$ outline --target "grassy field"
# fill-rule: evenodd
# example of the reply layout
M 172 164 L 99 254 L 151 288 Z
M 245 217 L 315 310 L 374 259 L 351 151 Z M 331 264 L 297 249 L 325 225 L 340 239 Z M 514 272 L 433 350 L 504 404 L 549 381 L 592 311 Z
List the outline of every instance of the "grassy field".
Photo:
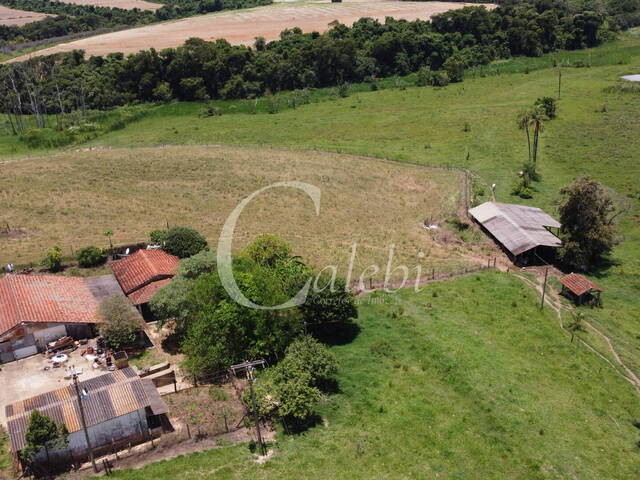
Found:
M 391 88 L 373 92 L 358 91 L 349 97 L 305 105 L 273 115 L 231 114 L 207 118 L 199 117 L 202 105 L 169 105 L 158 108 L 133 125 L 98 138 L 91 144 L 117 147 L 207 143 L 318 149 L 372 156 L 428 165 L 450 165 L 468 168 L 478 173 L 487 184 L 496 184 L 496 198 L 501 201 L 538 205 L 555 215 L 559 189 L 581 174 L 590 174 L 610 188 L 618 203 L 630 209 L 620 220 L 621 243 L 614 250 L 613 267 L 597 274 L 597 280 L 605 289 L 605 309 L 587 311 L 588 317 L 613 339 L 623 359 L 640 373 L 640 300 L 636 297 L 640 283 L 640 197 L 638 152 L 640 148 L 640 94 L 618 90 L 620 75 L 640 72 L 640 29 L 636 29 L 617 42 L 587 51 L 556 54 L 565 64 L 594 65 L 563 68 L 559 118 L 547 123 L 542 135 L 539 165 L 542 181 L 536 184 L 534 199 L 524 200 L 511 196 L 511 186 L 527 155 L 524 133 L 516 128 L 516 114 L 541 96 L 557 94 L 557 70 L 549 67 L 553 61 L 553 55 L 540 59 L 516 59 L 495 65 L 482 76 L 476 71 L 474 78 L 443 88 Z
M 496 183 L 497 200 L 537 205 L 555 215 L 559 189 L 581 174 L 589 173 L 609 188 L 620 206 L 629 207 L 619 224 L 621 241 L 614 250 L 611 267 L 593 275 L 604 288 L 604 309 L 584 310 L 589 320 L 610 337 L 625 363 L 640 373 L 640 258 L 640 165 L 640 93 L 619 89 L 619 75 L 640 72 L 640 30 L 592 51 L 561 54 L 575 66 L 563 68 L 559 116 L 544 127 L 539 167 L 542 179 L 530 201 L 510 196 L 511 185 L 526 156 L 526 140 L 514 121 L 517 113 L 541 96 L 557 94 L 557 70 L 549 67 L 554 58 L 504 61 L 444 89 L 403 87 L 398 79 L 394 88 L 368 92 L 361 85 L 347 99 L 321 94 L 318 102 L 282 110 L 276 115 L 239 113 L 244 103 L 224 104 L 223 116 L 202 117 L 202 104 L 172 104 L 155 108 L 142 119 L 83 144 L 107 150 L 57 153 L 30 159 L 14 138 L 0 138 L 0 151 L 6 152 L 0 183 L 4 215 L 40 234 L 18 241 L 0 241 L 0 251 L 24 256 L 63 238 L 93 242 L 104 228 L 114 228 L 118 243 L 163 225 L 166 216 L 171 223 L 192 223 L 212 238 L 232 204 L 257 187 L 282 178 L 316 182 L 323 188 L 323 211 L 331 222 L 314 218 L 309 200 L 295 194 L 267 195 L 241 218 L 241 241 L 265 228 L 283 234 L 305 258 L 317 264 L 337 258 L 353 240 L 378 247 L 401 237 L 409 257 L 428 241 L 418 227 L 432 212 L 441 218 L 452 212 L 459 194 L 459 176 L 447 171 L 422 169 L 415 165 L 468 167 L 489 184 Z M 563 335 L 552 312 L 539 313 L 535 293 L 518 280 L 493 271 L 431 286 L 419 295 L 407 290 L 394 297 L 364 297 L 359 322 L 361 332 L 353 342 L 333 347 L 340 360 L 340 391 L 321 407 L 326 423 L 301 436 L 280 438 L 275 457 L 261 466 L 252 461 L 246 446 L 224 448 L 147 467 L 140 471 L 117 473 L 116 478 L 328 478 L 415 477 L 430 478 L 623 479 L 640 477 L 640 431 L 631 424 L 640 417 L 637 394 L 606 362 Z M 441 250 L 434 245 L 429 253 L 440 259 L 464 259 L 465 249 L 454 245 Z M 358 157 L 373 156 L 399 161 L 396 165 Z M 603 343 L 588 332 L 585 337 L 599 347 Z M 357 155 L 327 154 L 308 149 Z M 286 205 L 295 205 L 288 216 Z
M 332 348 L 340 360 L 339 384 L 341 392 L 328 398 L 320 410 L 327 421 L 301 436 L 282 438 L 277 444 L 275 456 L 262 466 L 251 460 L 246 446 L 229 447 L 148 466 L 142 470 L 117 472 L 113 478 L 137 480 L 160 478 L 412 478 L 631 479 L 640 476 L 638 442 L 640 431 L 631 424 L 640 414 L 636 393 L 594 355 L 572 343 L 561 333 L 551 312 L 539 313 L 535 294 L 520 281 L 503 273 L 488 272 L 430 286 L 418 295 L 406 290 L 399 296 L 372 295 L 362 304 L 358 324 L 362 330 L 352 343 Z
M 151 230 L 177 224 L 191 225 L 203 232 L 214 247 L 225 219 L 243 198 L 261 188 L 277 181 L 294 180 L 311 183 L 321 189 L 321 212 L 316 218 L 312 201 L 301 191 L 288 188 L 273 189 L 257 197 L 242 214 L 233 242 L 238 249 L 260 233 L 277 233 L 291 242 L 296 252 L 315 266 L 339 265 L 341 275 L 345 277 L 352 244 L 358 243 L 354 279 L 368 264 L 386 265 L 389 245 L 396 244 L 395 258 L 412 266 L 418 261 L 441 270 L 464 264 L 457 253 L 439 244 L 422 226 L 425 220 L 443 221 L 456 214 L 460 201 L 461 175 L 456 171 L 410 166 L 368 158 L 319 152 L 304 152 L 212 146 L 122 149 L 58 154 L 5 164 L 0 182 L 4 206 L 0 221 L 25 232 L 26 236 L 18 238 L 0 238 L 0 264 L 36 261 L 56 242 L 68 256 L 73 250 L 90 244 L 107 245 L 103 232 L 112 228 L 114 243 L 131 243 L 145 240 Z M 426 255 L 422 260 L 417 257 L 420 251 Z

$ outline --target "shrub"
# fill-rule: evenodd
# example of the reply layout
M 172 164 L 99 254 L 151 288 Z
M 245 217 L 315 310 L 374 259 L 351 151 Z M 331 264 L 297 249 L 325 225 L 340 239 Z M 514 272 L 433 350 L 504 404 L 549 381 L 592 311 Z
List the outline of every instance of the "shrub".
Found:
M 464 77 L 465 63 L 460 59 L 454 56 L 450 57 L 444 62 L 443 67 L 449 78 L 449 81 L 454 83 L 463 81 Z
M 436 71 L 431 73 L 428 84 L 431 86 L 443 87 L 448 85 L 450 80 L 447 72 L 443 71 Z
M 42 261 L 42 265 L 47 269 L 52 272 L 57 272 L 61 270 L 62 266 L 62 251 L 59 245 L 54 245 L 46 254 Z
M 151 244 L 156 245 L 163 245 L 166 239 L 167 231 L 162 229 L 158 229 L 150 232 L 149 237 L 150 235 L 150 240 Z
M 185 258 L 190 257 L 208 248 L 206 239 L 198 232 L 193 228 L 177 226 L 172 228 L 167 231 L 164 241 L 164 251 L 180 258 Z
M 117 350 L 136 342 L 142 329 L 142 324 L 138 313 L 128 299 L 122 295 L 114 295 L 104 300 L 100 305 L 98 313 L 102 321 L 98 324 L 99 332 L 104 338 L 109 347 Z
M 526 199 L 532 198 L 532 192 L 528 185 L 524 177 L 519 177 L 514 184 L 512 188 L 512 194 L 520 197 Z
M 556 101 L 554 98 L 546 96 L 536 100 L 535 105 L 540 107 L 548 118 L 551 119 L 555 118 L 557 114 L 557 106 Z
M 152 92 L 153 98 L 158 101 L 163 102 L 169 102 L 172 98 L 172 92 L 170 84 L 167 82 L 159 82 Z
M 98 248 L 94 246 L 88 246 L 77 251 L 76 256 L 80 266 L 84 268 L 89 268 L 94 267 L 100 265 L 106 261 L 107 255 L 103 250 Z

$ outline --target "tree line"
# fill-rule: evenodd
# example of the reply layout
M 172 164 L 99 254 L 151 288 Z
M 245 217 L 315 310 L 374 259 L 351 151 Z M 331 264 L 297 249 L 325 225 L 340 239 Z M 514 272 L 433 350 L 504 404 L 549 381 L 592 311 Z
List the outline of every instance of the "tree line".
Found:
M 613 36 L 615 25 L 607 9 L 576 10 L 567 3 L 557 3 L 547 0 L 518 1 L 507 0 L 492 12 L 480 5 L 438 14 L 430 21 L 409 21 L 387 18 L 384 23 L 368 18 L 361 19 L 349 27 L 337 23 L 326 33 L 303 33 L 297 28 L 282 31 L 279 40 L 269 42 L 259 37 L 253 46 L 234 46 L 222 39 L 212 42 L 191 38 L 182 46 L 158 51 L 151 49 L 126 56 L 120 53 L 86 58 L 81 50 L 39 58 L 0 67 L 0 91 L 3 112 L 10 114 L 12 124 L 20 124 L 18 117 L 28 113 L 37 117 L 76 110 L 101 109 L 133 103 L 155 101 L 254 98 L 269 92 L 333 86 L 353 82 L 374 81 L 378 78 L 421 71 L 425 84 L 439 85 L 462 80 L 466 68 L 517 55 L 538 56 L 557 49 L 577 49 L 595 46 Z
M 113 8 L 89 5 L 80 5 L 44 0 L 0 0 L 0 4 L 11 8 L 57 15 L 21 26 L 12 26 L 0 25 L 0 45 L 9 43 L 18 44 L 66 36 L 82 32 L 88 32 L 107 28 L 140 26 L 155 22 L 224 10 L 246 8 L 270 4 L 273 0 L 171 0 L 163 1 L 163 6 L 155 11 L 146 10 Z

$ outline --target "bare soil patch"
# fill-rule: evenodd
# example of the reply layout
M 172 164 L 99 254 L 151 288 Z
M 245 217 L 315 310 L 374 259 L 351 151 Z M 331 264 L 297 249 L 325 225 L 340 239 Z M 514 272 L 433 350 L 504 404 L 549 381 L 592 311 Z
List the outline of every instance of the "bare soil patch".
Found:
M 196 37 L 208 40 L 223 38 L 234 44 L 252 45 L 256 37 L 261 36 L 268 40 L 278 39 L 281 31 L 288 28 L 299 27 L 306 32 L 316 31 L 323 32 L 330 28 L 329 24 L 334 21 L 349 25 L 363 17 L 369 17 L 383 21 L 387 17 L 406 20 L 427 19 L 436 14 L 453 9 L 462 8 L 471 4 L 450 2 L 413 2 L 394 0 L 348 0 L 341 3 L 332 3 L 328 0 L 323 0 L 318 2 L 285 2 L 263 7 L 238 11 L 230 11 L 194 17 L 91 37 L 59 45 L 11 60 L 22 61 L 29 56 L 50 54 L 78 49 L 84 50 L 87 55 L 104 55 L 114 52 L 132 53 L 152 47 L 159 50 L 163 48 L 180 46 L 189 38 Z M 76 0 L 90 2 L 94 0 Z M 485 7 L 493 8 L 492 4 Z
M 20 26 L 40 20 L 51 15 L 43 13 L 20 10 L 6 7 L 0 5 L 0 25 L 13 26 Z

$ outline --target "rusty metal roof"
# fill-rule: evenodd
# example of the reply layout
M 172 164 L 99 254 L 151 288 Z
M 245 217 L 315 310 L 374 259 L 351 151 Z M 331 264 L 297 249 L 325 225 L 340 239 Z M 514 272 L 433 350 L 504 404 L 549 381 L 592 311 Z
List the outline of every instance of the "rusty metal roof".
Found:
M 560 228 L 561 224 L 539 208 L 520 205 L 491 202 L 486 202 L 469 210 L 470 215 L 492 234 L 502 245 L 514 255 L 518 255 L 538 246 L 561 247 L 562 243 L 560 239 L 544 227 Z
M 87 426 L 92 426 L 150 406 L 154 407 L 154 414 L 166 413 L 168 409 L 156 389 L 144 384 L 133 369 L 125 368 L 78 383 L 79 388 L 88 392 L 83 404 Z M 25 435 L 31 412 L 36 409 L 59 423 L 64 423 L 71 434 L 82 429 L 80 413 L 75 387 L 70 385 L 65 387 L 20 401 L 5 407 L 12 451 L 19 452 L 25 445 Z
M 18 275 L 12 274 L 0 278 L 0 335 L 23 323 L 45 322 L 58 323 L 95 323 L 99 321 L 97 314 L 99 303 L 99 299 L 95 297 L 86 279 L 51 275 Z
M 575 273 L 571 273 L 563 277 L 559 280 L 563 285 L 576 295 L 579 296 L 592 290 L 603 292 L 602 288 L 587 278 L 581 275 Z
M 130 256 L 120 260 L 111 263 L 110 266 L 116 278 L 122 289 L 127 295 L 156 280 L 171 277 L 176 274 L 179 262 L 178 258 L 161 250 L 139 250 Z

